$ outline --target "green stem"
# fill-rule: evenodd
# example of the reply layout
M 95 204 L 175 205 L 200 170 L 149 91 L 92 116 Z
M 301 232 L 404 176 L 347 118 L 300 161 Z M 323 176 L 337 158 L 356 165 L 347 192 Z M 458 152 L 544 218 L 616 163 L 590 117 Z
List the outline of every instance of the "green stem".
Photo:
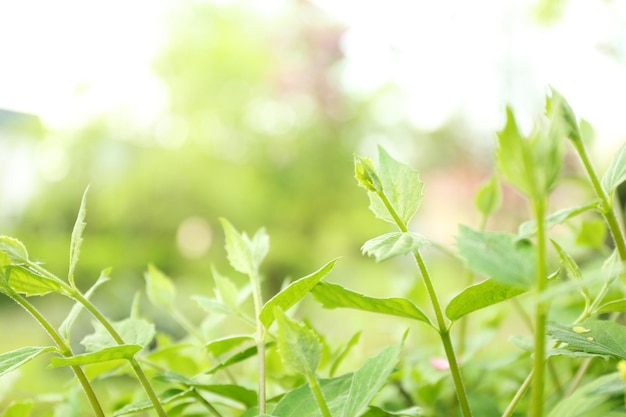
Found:
M 472 413 L 458 362 L 450 336 L 449 327 L 444 317 L 442 309 L 429 272 L 419 251 L 415 251 L 414 257 L 425 285 L 437 322 L 437 328 L 444 348 L 460 406 L 464 417 L 471 417 Z M 398 215 L 386 196 L 383 192 L 378 192 L 377 194 L 391 215 L 401 232 L 406 233 L 408 230 L 407 226 Z
M 314 374 L 310 376 L 307 376 L 307 380 L 322 414 L 323 417 L 332 417 L 329 408 L 318 381 Z
M 250 275 L 251 284 L 252 284 L 255 309 L 256 325 L 256 339 L 257 347 L 258 369 L 258 408 L 259 414 L 264 414 L 266 409 L 265 362 L 264 328 L 264 327 L 260 319 L 260 314 L 262 306 L 262 296 L 260 278 L 258 275 Z
M 546 261 L 547 255 L 545 222 L 544 218 L 546 209 L 546 203 L 545 198 L 536 198 L 533 203 L 533 209 L 537 224 L 537 252 L 536 285 L 535 330 L 534 356 L 533 363 L 534 374 L 532 383 L 530 416 L 539 417 L 543 416 L 544 399 L 546 340 L 546 330 L 548 305 L 542 296 L 547 284 L 547 272 Z
M 501 417 L 510 417 L 513 413 L 519 402 L 531 384 L 533 377 L 534 372 L 531 369 L 531 371 L 519 388 L 509 404 L 503 413 Z
M 209 402 L 199 393 L 195 390 L 193 390 L 192 393 L 193 397 L 201 403 L 208 409 L 210 413 L 216 417 L 222 417 L 221 413 Z
M 27 311 L 44 329 L 57 345 L 61 354 L 66 357 L 73 357 L 72 351 L 63 338 L 45 318 L 42 314 L 23 297 L 17 293 L 13 292 L 9 296 L 19 305 Z M 104 417 L 105 415 L 93 389 L 90 382 L 80 366 L 74 365 L 70 367 L 76 376 L 84 391 L 97 417 Z

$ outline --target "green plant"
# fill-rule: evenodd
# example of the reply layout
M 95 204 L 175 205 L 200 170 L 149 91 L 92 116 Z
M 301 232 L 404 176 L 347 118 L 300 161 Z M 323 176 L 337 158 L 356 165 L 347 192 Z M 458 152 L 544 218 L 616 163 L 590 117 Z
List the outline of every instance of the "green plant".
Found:
M 397 229 L 366 241 L 361 250 L 379 262 L 407 254 L 412 258 L 420 278 L 415 291 L 397 297 L 373 297 L 326 280 L 337 261 L 330 261 L 315 272 L 291 282 L 267 300 L 263 299 L 263 262 L 269 250 L 269 237 L 263 228 L 250 237 L 222 218 L 227 258 L 234 271 L 247 277 L 245 284 L 212 268 L 214 293 L 191 296 L 206 314 L 200 322 L 188 317 L 178 297 L 175 282 L 153 264 L 147 268 L 145 293 L 151 304 L 181 326 L 183 337 L 173 337 L 146 318 L 139 291 L 126 319 L 114 322 L 103 315 L 91 299 L 97 288 L 111 279 L 108 268 L 84 294 L 75 284 L 74 273 L 79 258 L 86 213 L 84 195 L 71 239 L 68 277 L 65 281 L 32 260 L 23 244 L 13 237 L 0 236 L 0 291 L 26 310 L 47 331 L 55 346 L 22 347 L 0 355 L 0 377 L 46 353 L 52 367 L 70 367 L 85 395 L 76 396 L 71 383 L 54 407 L 54 415 L 121 415 L 155 413 L 162 416 L 195 416 L 352 417 L 461 415 L 559 417 L 626 416 L 626 329 L 619 317 L 626 309 L 625 279 L 626 245 L 615 196 L 616 188 L 626 180 L 626 145 L 621 148 L 601 178 L 590 161 L 580 125 L 564 98 L 553 89 L 546 103 L 546 114 L 527 137 L 521 133 L 509 108 L 505 128 L 498 134 L 497 171 L 476 192 L 475 205 L 480 215 L 477 229 L 461 225 L 456 240 L 456 253 L 450 255 L 465 281 L 449 295 L 449 278 L 425 255 L 434 245 L 410 226 L 423 198 L 420 174 L 379 147 L 378 165 L 367 157 L 355 156 L 355 177 L 367 192 L 373 214 Z M 323 309 L 347 308 L 380 315 L 393 324 L 401 320 L 411 331 L 369 358 L 353 371 L 336 375 L 362 337 L 360 328 L 339 344 L 330 342 L 310 318 L 296 319 L 296 308 L 309 293 Z M 552 194 L 564 182 L 563 163 L 569 141 L 580 160 L 594 198 L 551 212 Z M 488 347 L 473 324 L 488 307 L 493 310 L 510 305 L 488 323 L 487 329 L 507 337 L 525 332 L 518 328 L 510 332 L 503 323 L 516 316 L 527 325 L 529 338 L 515 337 L 516 349 L 503 349 L 499 358 L 480 359 L 479 352 Z M 525 198 L 531 218 L 520 225 L 516 233 L 486 230 L 487 220 L 498 213 L 502 203 L 501 180 L 513 186 Z M 64 295 L 75 303 L 58 328 L 31 301 L 34 296 Z M 94 318 L 94 332 L 81 338 L 84 352 L 77 354 L 71 338 L 83 309 Z M 3 416 L 51 415 L 36 404 L 17 400 L 6 407 Z M 424 356 L 442 349 L 446 364 L 424 365 Z M 141 390 L 127 389 L 131 374 Z M 438 347 L 428 343 L 430 333 L 437 334 Z M 607 230 L 612 242 L 609 249 L 605 237 Z

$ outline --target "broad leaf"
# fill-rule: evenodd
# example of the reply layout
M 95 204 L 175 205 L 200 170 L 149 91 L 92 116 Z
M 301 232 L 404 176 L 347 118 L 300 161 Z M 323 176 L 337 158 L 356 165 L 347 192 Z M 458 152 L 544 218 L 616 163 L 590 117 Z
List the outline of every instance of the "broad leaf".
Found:
M 546 229 L 550 229 L 556 225 L 587 211 L 595 209 L 598 207 L 598 200 L 595 200 L 586 204 L 569 208 L 559 210 L 545 217 L 544 221 Z M 535 220 L 531 220 L 521 224 L 518 230 L 518 234 L 523 237 L 529 237 L 536 234 L 537 224 Z
M 182 375 L 170 372 L 164 375 L 154 378 L 164 382 L 180 384 L 188 388 L 193 388 L 199 391 L 207 391 L 222 397 L 230 399 L 241 403 L 249 407 L 251 407 L 257 404 L 257 395 L 256 391 L 237 385 L 229 384 L 207 384 L 199 383 L 192 379 Z
M 532 174 L 529 172 L 530 166 L 524 162 L 528 159 L 529 150 L 525 138 L 521 135 L 511 108 L 507 106 L 506 113 L 506 123 L 504 129 L 498 133 L 497 163 L 499 170 L 502 174 L 505 180 L 522 192 L 527 195 L 532 195 L 535 187 L 532 183 Z
M 54 347 L 49 346 L 47 347 L 24 347 L 8 352 L 0 354 L 0 376 L 1 376 L 16 369 L 35 358 L 44 353 L 55 350 Z
M 573 141 L 574 142 L 582 142 L 582 135 L 574 113 L 569 104 L 566 100 L 557 90 L 550 86 L 551 93 L 551 97 L 548 98 L 547 102 L 548 112 L 553 114 L 560 119 L 562 123 L 564 136 Z
M 526 289 L 518 287 L 507 285 L 492 279 L 488 279 L 479 283 L 469 286 L 451 300 L 446 309 L 446 314 L 449 319 L 454 321 L 468 314 L 478 310 L 504 301 L 524 293 Z
M 215 357 L 218 357 L 227 352 L 237 347 L 246 342 L 254 342 L 254 337 L 246 335 L 241 335 L 237 336 L 230 336 L 212 341 L 206 345 L 207 352 L 211 354 Z
M 139 345 L 145 347 L 149 345 L 155 335 L 155 328 L 153 324 L 141 319 L 131 319 L 129 318 L 112 324 L 116 330 L 127 345 Z M 110 347 L 118 346 L 114 339 L 100 323 L 94 323 L 95 333 L 85 336 L 81 342 L 88 352 L 95 352 Z
M 53 357 L 50 359 L 52 367 L 71 366 L 77 366 L 116 360 L 130 360 L 138 352 L 142 349 L 142 346 L 130 344 L 132 345 L 119 345 L 117 346 L 104 348 L 100 350 L 84 354 L 77 355 L 70 357 Z
M 215 267 L 211 266 L 212 277 L 213 277 L 215 284 L 214 292 L 215 292 L 217 299 L 223 302 L 227 305 L 234 310 L 238 309 L 239 304 L 238 293 L 237 287 L 235 285 L 229 278 L 219 273 Z
M 162 307 L 166 309 L 172 309 L 174 305 L 176 293 L 175 287 L 170 278 L 152 264 L 150 264 L 147 271 L 144 275 L 146 282 L 146 288 L 148 297 L 153 304 L 158 307 Z
M 206 372 L 208 374 L 212 374 L 220 370 L 224 369 L 237 363 L 241 362 L 258 354 L 258 350 L 256 345 L 251 347 L 250 347 L 236 353 L 226 359 Z M 273 342 L 265 342 L 265 348 L 267 349 L 275 345 L 277 343 Z
M 580 325 L 567 327 L 557 324 L 552 324 L 548 326 L 548 334 L 559 341 L 567 344 L 566 349 L 576 351 L 580 351 L 591 354 L 602 355 L 606 355 L 622 359 L 626 359 L 626 327 L 612 321 L 592 320 L 583 321 Z
M 602 249 L 605 245 L 605 240 L 607 233 L 607 228 L 603 220 L 599 218 L 592 219 L 587 219 L 583 220 L 581 227 L 576 236 L 576 244 L 585 247 Z
M 590 380 L 588 383 L 580 387 L 570 395 L 565 397 L 553 408 L 548 417 L 617 417 L 626 415 L 622 407 L 624 392 L 624 383 L 620 378 L 618 373 L 612 373 L 607 375 L 603 375 Z M 610 412 L 615 409 L 618 410 L 616 414 Z
M 612 196 L 615 190 L 622 182 L 626 181 L 626 144 L 624 144 L 616 154 L 601 180 L 602 186 L 607 193 Z
M 376 313 L 408 318 L 425 322 L 430 324 L 428 317 L 414 304 L 410 300 L 402 298 L 373 298 L 360 293 L 354 292 L 339 285 L 324 282 L 320 282 L 312 291 L 314 298 L 321 303 L 324 308 L 332 309 L 337 308 L 348 308 Z
M 294 371 L 308 377 L 314 377 L 320 362 L 322 351 L 320 340 L 315 333 L 305 325 L 296 322 L 288 318 L 280 308 L 275 308 L 275 317 L 278 325 L 277 340 L 277 344 L 279 353 L 285 366 L 290 368 Z
M 278 307 L 285 311 L 289 309 L 304 297 L 308 293 L 331 271 L 337 260 L 333 260 L 325 265 L 317 271 L 305 277 L 299 279 L 293 282 L 286 288 L 277 294 L 266 303 L 260 311 L 259 318 L 267 330 L 274 320 L 274 309 Z
M 486 217 L 496 212 L 500 208 L 502 201 L 502 195 L 499 182 L 497 176 L 493 175 L 490 179 L 484 182 L 477 191 L 474 200 L 475 206 L 482 215 Z
M 528 288 L 534 280 L 535 268 L 535 252 L 530 242 L 507 233 L 477 231 L 461 224 L 457 238 L 457 247 L 460 255 L 465 261 L 468 268 L 477 273 L 493 279 L 507 285 Z
M 239 272 L 249 275 L 257 275 L 261 263 L 269 251 L 269 238 L 263 228 L 258 230 L 251 240 L 246 233 L 239 233 L 229 221 L 223 218 L 219 218 L 225 233 L 227 257 L 232 267 Z
M 80 250 L 83 240 L 82 235 L 86 226 L 85 220 L 86 216 L 86 200 L 89 187 L 87 187 L 83 194 L 79 210 L 71 236 L 69 263 L 68 281 L 73 288 L 74 286 L 74 271 L 79 259 Z
M 395 256 L 418 252 L 417 251 L 430 245 L 428 240 L 423 236 L 413 232 L 392 232 L 369 240 L 362 246 L 361 251 L 368 256 L 374 256 L 377 262 L 380 262 Z
M 4 277 L 2 279 L 3 285 L 8 285 L 14 292 L 28 296 L 38 296 L 47 294 L 51 292 L 62 292 L 62 282 L 47 276 L 44 276 L 26 266 L 20 265 L 4 266 L 1 273 Z
M 7 406 L 2 415 L 2 417 L 30 417 L 33 406 L 32 401 L 26 401 L 24 402 L 13 402 Z
M 11 263 L 16 265 L 28 263 L 28 253 L 23 243 L 16 239 L 8 236 L 0 236 L 0 252 L 3 252 L 7 254 Z
M 595 313 L 597 314 L 613 312 L 626 312 L 626 298 L 612 301 L 601 305 Z
M 313 395 L 309 386 L 305 384 L 285 394 L 278 403 L 272 413 L 273 416 L 280 417 L 320 417 L 320 412 L 319 407 Z M 320 379 L 319 383 L 324 396 L 327 401 L 331 414 L 338 417 L 342 416 L 342 412 L 348 398 L 353 378 L 353 374 L 349 373 L 336 378 L 328 379 Z

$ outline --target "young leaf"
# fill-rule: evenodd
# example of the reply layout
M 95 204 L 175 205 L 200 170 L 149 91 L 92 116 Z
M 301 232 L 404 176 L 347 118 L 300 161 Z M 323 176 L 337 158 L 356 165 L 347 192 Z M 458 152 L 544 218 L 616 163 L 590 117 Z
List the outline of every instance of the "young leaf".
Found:
M 618 312 L 626 312 L 626 298 L 615 300 L 601 305 L 595 313 L 599 314 L 603 313 Z
M 264 229 L 259 229 L 251 240 L 245 233 L 240 234 L 228 220 L 220 218 L 225 233 L 227 257 L 232 267 L 239 272 L 249 275 L 254 275 L 258 273 L 259 267 L 269 250 L 269 238 Z
M 3 252 L 7 254 L 12 264 L 16 265 L 27 264 L 28 262 L 28 253 L 23 243 L 16 239 L 8 236 L 0 236 L 0 252 Z
M 299 301 L 309 292 L 331 271 L 337 260 L 333 260 L 325 265 L 317 271 L 305 277 L 299 279 L 293 282 L 286 288 L 277 294 L 264 305 L 259 315 L 259 318 L 267 330 L 274 320 L 274 308 L 279 307 L 286 312 Z
M 368 256 L 374 256 L 377 262 L 380 262 L 395 256 L 413 253 L 429 245 L 428 240 L 423 236 L 413 232 L 391 232 L 369 240 L 362 246 L 361 251 Z
M 35 358 L 44 353 L 56 350 L 51 346 L 46 347 L 24 347 L 8 352 L 0 354 L 0 376 L 1 376 L 16 369 Z
M 237 309 L 239 305 L 238 295 L 238 291 L 236 286 L 230 279 L 223 275 L 219 273 L 215 267 L 211 266 L 212 275 L 215 282 L 215 289 L 214 289 L 217 299 L 223 302 L 230 307 L 233 311 Z
M 593 248 L 600 248 L 604 247 L 607 233 L 607 228 L 603 220 L 596 218 L 594 219 L 587 219 L 583 220 L 581 227 L 576 237 L 576 244 L 586 247 Z
M 313 288 L 312 293 L 315 299 L 325 308 L 331 309 L 338 308 L 348 308 L 412 319 L 425 322 L 431 324 L 427 316 L 416 306 L 410 300 L 402 298 L 375 298 L 351 291 L 339 285 L 323 282 L 321 282 Z
M 532 195 L 535 187 L 532 181 L 533 177 L 526 162 L 529 158 L 529 152 L 526 140 L 521 134 L 518 128 L 512 109 L 507 106 L 506 113 L 506 123 L 504 129 L 498 133 L 498 141 L 499 145 L 496 153 L 498 168 L 505 180 L 526 195 Z
M 570 219 L 584 212 L 598 208 L 598 200 L 594 200 L 586 204 L 569 208 L 559 210 L 545 217 L 545 225 L 546 229 L 549 229 Z M 518 234 L 522 237 L 528 237 L 533 236 L 536 232 L 537 223 L 534 219 L 521 224 L 518 230 Z
M 47 294 L 51 292 L 62 292 L 62 283 L 56 280 L 38 273 L 25 266 L 20 265 L 4 266 L 1 273 L 4 277 L 2 279 L 3 285 L 7 285 L 13 291 L 19 294 L 23 294 L 27 296 L 38 296 Z
M 490 179 L 486 181 L 481 185 L 476 193 L 474 201 L 476 207 L 481 214 L 486 217 L 496 212 L 500 208 L 502 201 L 502 195 L 499 182 L 497 176 L 493 175 Z
M 457 247 L 460 255 L 466 262 L 468 268 L 475 272 L 510 286 L 517 286 L 523 288 L 528 288 L 534 280 L 535 268 L 535 253 L 530 242 L 526 240 L 522 240 L 511 234 L 500 232 L 491 232 L 477 231 L 460 224 L 457 240 Z
M 227 398 L 251 407 L 257 404 L 257 392 L 238 385 L 228 384 L 204 384 L 196 382 L 195 380 L 179 374 L 169 372 L 166 374 L 155 378 L 162 382 L 179 384 L 187 388 L 193 388 L 199 391 L 207 391 L 222 397 Z
M 383 191 L 383 187 L 372 161 L 370 158 L 357 156 L 355 155 L 354 161 L 355 169 L 355 177 L 359 185 L 369 191 L 374 193 Z
M 408 224 L 411 219 L 418 209 L 423 197 L 422 193 L 423 183 L 420 178 L 419 173 L 408 165 L 401 163 L 394 159 L 387 153 L 383 147 L 378 146 L 379 158 L 379 164 L 378 171 L 382 184 L 384 193 L 387 198 L 404 224 Z M 379 213 L 383 212 L 379 198 L 375 204 L 376 209 L 375 213 Z M 385 207 L 384 212 L 384 219 L 395 223 Z
M 579 281 L 582 280 L 582 274 L 579 267 L 576 262 L 571 255 L 564 250 L 556 241 L 552 240 L 551 241 L 556 250 L 559 256 L 562 267 L 566 270 L 568 275 L 571 279 Z
M 280 308 L 275 308 L 274 314 L 278 325 L 277 340 L 278 350 L 285 366 L 289 367 L 294 371 L 308 377 L 314 377 L 321 358 L 321 345 L 320 341 L 315 333 L 305 325 L 296 322 L 288 318 Z
M 126 319 L 112 324 L 127 345 L 138 345 L 145 347 L 149 345 L 155 335 L 155 328 L 153 324 L 141 319 Z M 95 333 L 85 336 L 80 343 L 84 346 L 88 352 L 95 352 L 110 347 L 119 346 L 100 323 L 96 322 L 94 325 Z
M 137 402 L 129 404 L 119 409 L 112 414 L 112 417 L 117 417 L 136 413 L 153 409 L 154 407 L 153 403 L 149 400 L 142 400 Z M 187 390 L 171 389 L 159 395 L 161 404 L 164 405 L 171 404 L 177 401 L 185 398 L 191 396 L 193 390 L 191 389 Z
M 148 297 L 153 304 L 158 307 L 162 307 L 169 310 L 173 308 L 176 294 L 174 285 L 169 277 L 168 277 L 161 271 L 153 265 L 150 264 L 147 271 L 144 275 L 146 282 L 146 288 Z
M 320 417 L 320 410 L 308 384 L 306 384 L 286 393 L 280 400 L 272 412 L 272 416 L 281 417 Z M 333 416 L 341 417 L 346 402 L 350 391 L 350 387 L 352 383 L 353 374 L 349 373 L 336 378 L 328 379 L 320 379 L 319 383 L 325 399 L 327 400 L 330 411 Z
M 626 144 L 624 144 L 616 154 L 604 175 L 601 181 L 602 186 L 609 196 L 612 196 L 615 190 L 622 182 L 626 181 Z
M 73 366 L 77 366 L 123 359 L 127 360 L 131 359 L 134 355 L 142 349 L 142 346 L 132 344 L 130 345 L 120 345 L 104 348 L 93 352 L 67 357 L 54 357 L 50 358 L 51 364 L 52 367 Z
M 245 335 L 238 336 L 231 336 L 216 340 L 212 341 L 206 345 L 207 352 L 211 354 L 215 357 L 218 357 L 225 353 L 246 342 L 254 342 L 254 337 Z
M 504 301 L 524 293 L 527 290 L 524 288 L 507 285 L 492 279 L 488 279 L 479 283 L 469 286 L 451 300 L 446 309 L 446 314 L 449 319 L 454 321 L 468 314 L 478 310 Z
M 255 345 L 234 354 L 223 361 L 206 372 L 208 374 L 212 374 L 218 371 L 257 355 L 258 351 L 257 346 Z M 277 343 L 273 342 L 274 341 L 265 343 L 265 348 L 266 350 L 275 345 Z
M 551 411 L 548 417 L 615 417 L 624 416 L 624 412 L 622 407 L 624 391 L 624 383 L 620 380 L 618 372 L 605 375 L 599 376 L 579 388 L 572 394 L 563 398 Z M 616 414 L 611 413 L 612 410 L 616 410 Z
M 86 225 L 85 221 L 86 215 L 86 199 L 89 186 L 84 190 L 78 214 L 71 236 L 70 250 L 69 265 L 68 280 L 71 286 L 75 288 L 74 279 L 74 274 L 75 268 L 79 259 L 80 250 L 83 240 L 82 235 Z
M 547 103 L 547 109 L 548 113 L 553 114 L 560 119 L 563 126 L 563 135 L 574 142 L 582 142 L 582 135 L 574 113 L 569 104 L 561 94 L 557 90 L 550 86 L 551 93 L 551 97 L 548 98 Z
M 360 338 L 362 332 L 358 331 L 353 335 L 337 355 L 330 368 L 329 373 L 330 376 L 334 376 L 339 366 L 342 362 L 349 354 L 351 350 L 358 342 Z
M 600 355 L 606 355 L 622 359 L 626 359 L 626 327 L 615 322 L 611 321 L 592 320 L 585 321 L 578 326 L 570 327 L 554 324 L 548 325 L 548 334 L 560 342 L 567 343 L 566 348 L 569 350 L 587 352 L 585 353 Z
M 33 404 L 30 400 L 26 402 L 13 402 L 7 406 L 2 415 L 2 417 L 28 417 L 31 415 L 31 411 L 33 407 Z

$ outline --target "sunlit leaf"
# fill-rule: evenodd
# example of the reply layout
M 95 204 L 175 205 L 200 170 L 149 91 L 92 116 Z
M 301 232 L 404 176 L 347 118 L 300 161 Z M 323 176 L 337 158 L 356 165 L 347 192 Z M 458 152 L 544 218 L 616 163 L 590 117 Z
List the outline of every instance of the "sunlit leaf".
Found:
M 80 206 L 76 221 L 72 231 L 71 237 L 70 248 L 69 265 L 68 280 L 73 288 L 74 286 L 74 271 L 79 259 L 80 250 L 83 240 L 82 235 L 86 226 L 85 220 L 86 216 L 86 203 L 87 193 L 89 189 L 89 185 L 85 190 L 82 197 Z
M 534 188 L 532 181 L 532 176 L 529 171 L 529 167 L 525 162 L 528 158 L 529 151 L 526 143 L 526 139 L 522 136 L 518 128 L 512 109 L 507 106 L 506 113 L 506 124 L 502 131 L 498 132 L 498 140 L 499 144 L 496 155 L 498 167 L 505 180 L 522 192 L 527 195 L 532 195 Z
M 566 349 L 571 350 L 600 355 L 606 355 L 622 359 L 626 359 L 626 327 L 615 322 L 610 321 L 590 319 L 585 321 L 576 327 L 570 326 L 565 326 L 553 323 L 548 326 L 548 334 L 558 341 L 567 344 Z M 577 328 L 584 329 L 583 332 Z
M 42 275 L 25 266 L 20 265 L 4 266 L 2 273 L 5 277 L 1 280 L 12 289 L 11 290 L 19 294 L 23 294 L 27 296 L 38 296 L 47 294 L 51 292 L 62 292 L 62 283 L 59 281 L 50 277 Z
M 173 283 L 170 278 L 152 264 L 150 264 L 147 271 L 144 275 L 146 282 L 146 288 L 148 297 L 155 306 L 171 309 L 173 306 L 175 301 L 176 291 Z
M 18 264 L 26 264 L 28 261 L 28 253 L 26 248 L 23 243 L 16 239 L 8 236 L 0 236 L 0 252 L 5 252 L 8 256 L 12 264 L 20 265 Z
M 583 220 L 581 227 L 576 236 L 576 244 L 586 247 L 595 248 L 599 248 L 603 247 L 607 233 L 607 228 L 603 220 L 597 218 L 592 219 L 587 219 Z
M 307 383 L 285 394 L 278 403 L 272 412 L 272 415 L 278 417 L 320 417 L 320 409 Z M 324 396 L 327 401 L 330 412 L 334 416 L 341 417 L 345 404 L 348 399 L 353 378 L 353 374 L 349 373 L 336 378 L 328 379 L 320 379 L 319 383 Z
M 144 347 L 148 346 L 153 339 L 156 333 L 154 324 L 141 319 L 133 319 L 129 318 L 112 324 L 127 345 L 139 345 Z M 101 324 L 96 322 L 94 325 L 95 333 L 85 336 L 81 342 L 88 352 L 95 352 L 109 347 L 113 347 L 118 345 L 113 338 Z
M 206 345 L 207 352 L 211 354 L 215 357 L 218 357 L 227 352 L 237 347 L 246 342 L 254 342 L 254 337 L 245 335 L 233 336 L 229 336 L 224 338 L 218 339 L 212 341 Z
M 371 159 L 366 157 L 355 156 L 354 162 L 355 168 L 355 177 L 359 185 L 360 186 L 371 192 L 382 192 L 383 188 L 382 184 Z
M 126 405 L 113 413 L 111 417 L 117 417 L 136 413 L 153 409 L 153 403 L 148 399 Z M 159 395 L 159 402 L 163 405 L 171 404 L 177 401 L 191 396 L 194 390 L 190 389 L 187 390 L 171 389 Z
M 597 314 L 615 312 L 626 312 L 626 297 L 625 299 L 621 299 L 608 302 L 600 306 L 596 312 Z
M 500 185 L 497 176 L 494 175 L 482 184 L 476 192 L 474 200 L 475 205 L 479 212 L 484 216 L 488 216 L 496 212 L 500 208 L 502 201 L 502 195 Z
M 229 384 L 208 384 L 200 383 L 188 377 L 178 374 L 170 372 L 156 378 L 160 381 L 170 383 L 175 383 L 201 391 L 207 391 L 222 397 L 230 399 L 241 403 L 249 407 L 251 407 L 257 404 L 257 392 L 239 385 Z
M 563 129 L 563 135 L 574 142 L 582 142 L 582 135 L 574 113 L 566 99 L 554 88 L 550 86 L 551 93 L 551 97 L 548 97 L 547 104 L 548 113 L 556 113 L 554 117 L 558 117 L 562 121 Z
M 619 417 L 625 415 L 622 407 L 624 392 L 624 384 L 619 377 L 619 373 L 613 373 L 605 375 L 597 376 L 580 387 L 570 395 L 566 396 L 559 402 L 555 406 L 547 417 Z M 616 414 L 611 413 L 612 410 L 616 410 Z
M 410 300 L 402 298 L 373 298 L 347 289 L 339 285 L 324 282 L 320 282 L 312 291 L 314 298 L 321 303 L 324 308 L 334 309 L 335 308 L 348 308 L 376 313 L 413 319 L 431 324 L 429 318 L 416 306 Z
M 338 368 L 343 361 L 349 354 L 351 350 L 358 342 L 363 331 L 357 331 L 348 341 L 338 353 L 330 368 L 329 373 L 330 376 L 334 376 Z
M 226 243 L 226 249 L 229 262 L 234 269 L 242 273 L 249 275 L 253 275 L 257 274 L 261 263 L 269 251 L 269 238 L 263 228 L 258 230 L 251 240 L 246 233 L 239 233 L 229 221 L 223 218 L 220 218 L 225 233 Z
M 615 190 L 622 182 L 626 181 L 626 144 L 624 144 L 616 154 L 601 180 L 602 186 L 607 193 L 612 196 Z
M 487 232 L 474 230 L 464 225 L 460 225 L 457 240 L 457 247 L 460 255 L 465 261 L 468 268 L 477 273 L 493 279 L 507 285 L 528 288 L 534 280 L 535 268 L 535 252 L 532 245 L 529 241 L 518 238 L 514 235 L 501 232 Z
M 208 374 L 212 374 L 218 371 L 250 358 L 256 356 L 258 352 L 257 345 L 250 347 L 236 353 L 226 359 L 206 372 Z M 275 342 L 265 342 L 265 348 L 267 349 L 275 345 Z
M 275 317 L 278 326 L 277 337 L 277 342 L 278 350 L 284 365 L 296 372 L 306 376 L 314 376 L 319 365 L 322 352 L 320 340 L 315 333 L 305 325 L 294 321 L 288 318 L 280 308 L 275 308 Z
M 33 405 L 32 401 L 22 401 L 18 402 L 13 402 L 6 407 L 1 417 L 26 417 L 30 416 L 32 411 Z
M 77 366 L 123 359 L 127 360 L 131 359 L 134 355 L 142 349 L 142 346 L 132 344 L 130 345 L 119 345 L 102 349 L 88 353 L 67 357 L 54 357 L 50 358 L 51 364 L 54 367 L 69 366 Z
M 559 210 L 545 217 L 544 221 L 546 229 L 550 229 L 556 225 L 564 222 L 567 220 L 587 211 L 595 209 L 598 207 L 598 200 L 595 200 L 586 204 L 569 208 Z M 537 224 L 535 220 L 531 220 L 521 224 L 518 230 L 518 234 L 523 237 L 529 237 L 536 234 Z
M 446 314 L 449 319 L 454 321 L 468 314 L 478 310 L 504 301 L 524 293 L 526 289 L 518 287 L 507 285 L 492 279 L 488 279 L 479 283 L 469 286 L 451 300 L 446 309 Z
M 44 353 L 55 350 L 55 348 L 50 346 L 45 347 L 24 347 L 8 352 L 0 354 L 0 376 L 1 376 L 16 369 L 35 358 Z
M 259 318 L 267 330 L 274 320 L 274 309 L 278 307 L 285 311 L 289 309 L 304 297 L 308 293 L 331 271 L 335 264 L 336 260 L 331 261 L 315 272 L 305 277 L 299 279 L 293 282 L 286 288 L 277 294 L 264 305 L 259 315 Z
M 363 245 L 361 249 L 363 253 L 369 256 L 374 256 L 377 262 L 380 262 L 395 256 L 418 252 L 417 251 L 430 245 L 428 240 L 423 236 L 413 232 L 391 232 L 369 240 Z
M 215 284 L 215 289 L 216 297 L 227 305 L 234 310 L 238 308 L 239 303 L 238 296 L 238 291 L 236 286 L 230 279 L 223 275 L 218 272 L 216 268 L 213 265 L 211 268 L 212 274 Z

